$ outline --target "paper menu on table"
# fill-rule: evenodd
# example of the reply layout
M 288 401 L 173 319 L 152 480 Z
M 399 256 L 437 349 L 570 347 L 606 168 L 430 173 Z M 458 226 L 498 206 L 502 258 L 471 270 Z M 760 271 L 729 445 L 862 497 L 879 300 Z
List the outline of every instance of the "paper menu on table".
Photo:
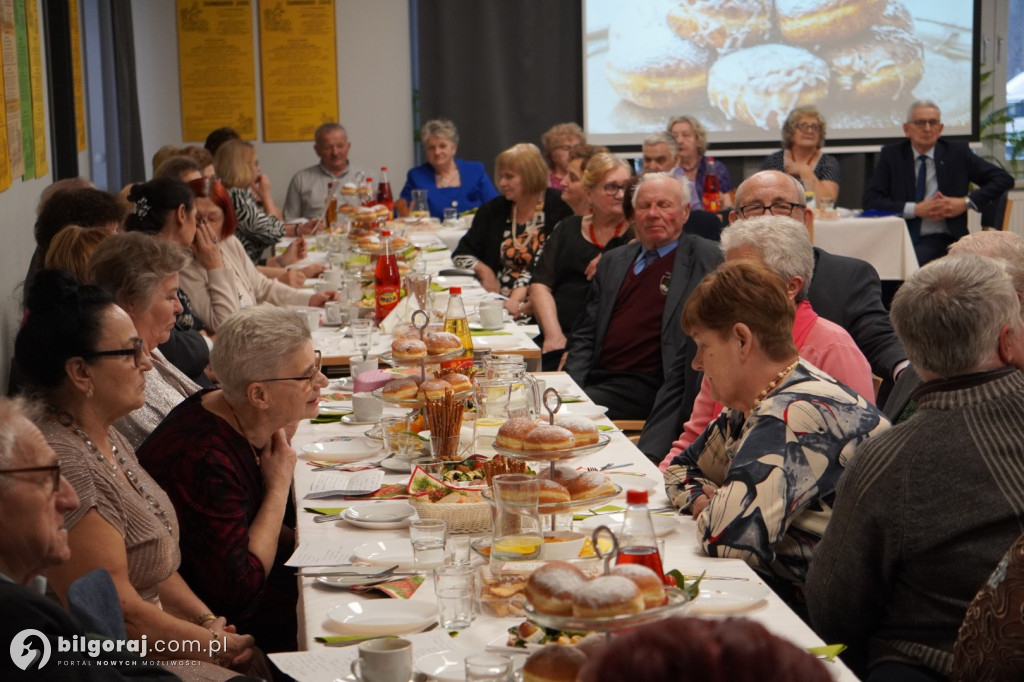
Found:
M 337 496 L 348 495 L 368 494 L 379 490 L 383 482 L 384 474 L 383 469 L 370 469 L 362 471 L 342 473 L 338 472 L 318 473 L 314 479 L 312 485 L 306 495 L 306 499 L 332 496 L 331 492 L 336 492 Z
M 322 647 L 306 652 L 272 653 L 267 656 L 284 672 L 302 682 L 332 682 L 336 680 L 349 679 L 352 662 L 358 658 L 358 645 L 341 648 L 332 648 Z M 445 631 L 439 629 L 432 632 L 403 636 L 413 643 L 413 655 L 414 661 L 427 654 L 450 651 L 459 647 Z
M 337 566 L 350 563 L 349 559 L 352 553 L 352 547 L 343 545 L 335 541 L 322 541 L 301 542 L 289 559 L 284 564 L 288 566 L 295 567 L 326 566 Z

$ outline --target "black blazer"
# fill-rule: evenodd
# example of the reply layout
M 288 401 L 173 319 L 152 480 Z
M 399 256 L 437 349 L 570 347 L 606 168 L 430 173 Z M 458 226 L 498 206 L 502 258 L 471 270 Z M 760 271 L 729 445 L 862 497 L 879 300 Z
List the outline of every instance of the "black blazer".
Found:
M 599 360 L 614 304 L 628 271 L 632 267 L 642 248 L 639 240 L 604 253 L 567 346 L 568 356 L 564 369 L 580 387 L 584 387 L 588 375 Z M 703 277 L 721 263 L 722 257 L 717 244 L 700 237 L 682 233 L 674 254 L 674 265 L 662 316 L 661 352 L 663 372 L 667 376 L 686 337 L 682 330 L 680 320 L 682 309 L 690 294 Z
M 965 142 L 939 138 L 934 151 L 938 189 L 945 195 L 955 197 L 968 196 L 979 211 L 1014 186 L 1013 176 L 976 155 Z M 883 147 L 877 166 L 865 189 L 862 202 L 865 209 L 890 212 L 902 215 L 906 202 L 913 202 L 916 198 L 915 152 L 909 140 Z M 950 233 L 957 239 L 967 234 L 967 212 L 946 221 Z M 919 240 L 920 218 L 906 220 L 914 244 Z M 978 188 L 968 194 L 969 183 L 976 184 Z
M 892 328 L 888 313 L 882 304 L 880 281 L 876 272 L 870 264 L 857 259 L 835 255 L 814 247 L 815 269 L 807 297 L 816 313 L 846 329 L 870 363 L 873 372 L 887 382 L 892 383 L 892 371 L 907 357 Z M 676 359 L 656 397 L 654 407 L 645 424 L 638 447 L 647 457 L 659 464 L 681 432 L 683 425 L 690 415 L 695 398 L 699 392 L 702 374 L 689 366 L 696 350 L 688 337 L 677 354 Z

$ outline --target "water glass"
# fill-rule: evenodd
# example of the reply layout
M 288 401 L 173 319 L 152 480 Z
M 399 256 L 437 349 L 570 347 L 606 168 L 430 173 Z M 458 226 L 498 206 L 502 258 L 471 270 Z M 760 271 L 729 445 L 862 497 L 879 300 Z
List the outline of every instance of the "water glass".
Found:
M 457 630 L 469 627 L 475 616 L 474 596 L 475 592 L 475 573 L 469 566 L 443 566 L 433 570 L 435 593 L 437 600 L 440 626 L 446 630 Z
M 358 319 L 352 321 L 351 326 L 355 350 L 365 358 L 371 348 L 372 340 L 373 321 L 369 319 Z
M 414 571 L 420 574 L 425 574 L 435 568 L 442 566 L 444 562 L 444 550 L 446 537 L 447 525 L 445 521 L 440 519 L 418 519 L 410 522 L 410 538 L 412 543 L 414 558 Z
M 430 304 L 429 295 L 431 280 L 431 275 L 424 273 L 411 273 L 405 277 L 405 287 L 408 294 L 414 296 L 419 309 L 426 311 L 430 311 Z
M 443 210 L 443 221 L 444 225 L 450 227 L 455 226 L 458 219 L 458 210 L 454 207 L 448 207 Z
M 450 566 L 469 566 L 471 562 L 470 547 L 470 536 L 459 534 L 454 534 L 449 537 L 446 547 L 446 564 Z
M 410 216 L 415 217 L 424 218 L 429 217 L 428 196 L 428 191 L 424 189 L 413 189 L 411 193 Z
M 507 682 L 512 679 L 513 663 L 510 657 L 497 654 L 484 653 L 468 656 L 465 660 L 465 676 L 466 682 Z

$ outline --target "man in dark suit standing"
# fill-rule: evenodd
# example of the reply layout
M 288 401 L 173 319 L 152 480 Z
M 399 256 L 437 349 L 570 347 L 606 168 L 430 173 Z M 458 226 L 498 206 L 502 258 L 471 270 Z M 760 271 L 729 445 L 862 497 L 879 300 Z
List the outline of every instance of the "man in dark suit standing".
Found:
M 808 298 L 817 314 L 845 328 L 869 362 L 873 372 L 889 385 L 907 365 L 905 352 L 893 331 L 881 299 L 881 289 L 878 275 L 870 264 L 857 259 L 835 255 L 814 247 L 815 265 Z M 685 346 L 677 353 L 674 366 L 667 372 L 638 443 L 638 448 L 655 463 L 660 463 L 682 431 L 700 387 L 701 373 L 690 367 L 695 351 L 688 337 L 684 337 Z M 736 209 L 731 212 L 730 221 L 764 215 L 790 216 L 810 227 L 813 213 L 804 205 L 804 189 L 797 180 L 782 172 L 770 170 L 756 173 L 742 183 L 736 193 Z
M 967 209 L 980 211 L 1015 184 L 1012 176 L 996 166 L 985 161 L 971 151 L 966 142 L 940 139 L 943 128 L 940 109 L 935 103 L 927 100 L 917 100 L 911 106 L 903 128 L 907 141 L 884 147 L 874 173 L 865 190 L 863 200 L 864 208 L 901 214 L 906 220 L 920 265 L 945 255 L 949 245 L 967 233 Z M 977 185 L 977 189 L 968 193 L 970 183 Z
M 645 419 L 649 413 L 658 389 L 673 363 L 685 337 L 680 324 L 682 308 L 696 284 L 722 260 L 717 244 L 682 232 L 689 215 L 689 191 L 685 184 L 665 173 L 646 173 L 637 185 L 632 201 L 635 212 L 637 241 L 610 251 L 603 256 L 569 343 L 565 369 L 594 402 L 608 407 L 608 416 L 613 419 Z

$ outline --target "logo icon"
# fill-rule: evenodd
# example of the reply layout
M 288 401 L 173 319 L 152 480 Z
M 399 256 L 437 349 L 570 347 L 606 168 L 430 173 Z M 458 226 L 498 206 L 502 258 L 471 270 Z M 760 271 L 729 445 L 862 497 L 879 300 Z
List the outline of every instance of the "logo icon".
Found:
M 40 669 L 44 667 L 49 660 L 51 652 L 51 647 L 49 641 L 40 631 L 33 629 L 25 629 L 18 633 L 13 639 L 10 646 L 11 659 L 21 670 Z M 36 638 L 41 642 L 41 646 L 31 642 L 29 638 Z

